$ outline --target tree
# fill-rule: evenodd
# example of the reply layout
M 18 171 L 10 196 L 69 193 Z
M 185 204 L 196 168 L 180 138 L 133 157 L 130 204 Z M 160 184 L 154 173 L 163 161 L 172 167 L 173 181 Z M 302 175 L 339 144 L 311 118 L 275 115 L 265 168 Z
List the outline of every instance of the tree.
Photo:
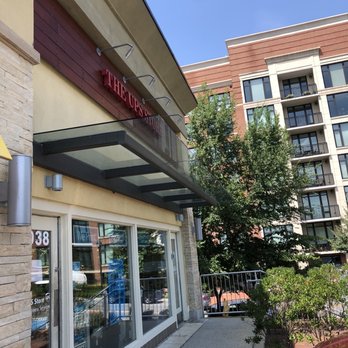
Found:
M 330 244 L 333 249 L 336 250 L 343 251 L 347 253 L 348 251 L 348 217 L 347 212 L 342 220 L 340 225 L 335 226 L 334 231 L 333 229 L 334 238 L 330 240 Z
M 281 264 L 289 262 L 290 250 L 294 250 L 295 245 L 302 244 L 298 235 L 287 235 L 276 245 L 268 240 L 257 238 L 255 234 L 261 226 L 269 226 L 276 222 L 286 222 L 296 217 L 299 212 L 294 203 L 305 182 L 305 177 L 299 174 L 297 170 L 289 165 L 293 150 L 288 138 L 287 132 L 279 125 L 278 118 L 263 109 L 255 112 L 254 119 L 243 137 L 232 133 L 234 104 L 226 97 L 221 99 L 211 94 L 205 89 L 197 98 L 198 106 L 190 113 L 190 123 L 188 129 L 189 139 L 195 150 L 192 160 L 192 173 L 204 188 L 216 197 L 218 204 L 214 206 L 204 207 L 196 212 L 202 219 L 205 238 L 198 245 L 201 272 L 205 273 L 215 271 L 264 267 L 275 265 L 274 260 Z

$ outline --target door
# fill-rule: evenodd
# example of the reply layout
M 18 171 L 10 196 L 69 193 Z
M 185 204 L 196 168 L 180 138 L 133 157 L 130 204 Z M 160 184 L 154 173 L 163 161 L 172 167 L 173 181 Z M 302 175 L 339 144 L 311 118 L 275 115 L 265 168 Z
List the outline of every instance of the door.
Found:
M 31 278 L 32 300 L 32 316 L 31 339 L 31 346 L 37 348 L 55 348 L 59 347 L 59 290 L 58 283 L 59 279 L 58 264 L 58 226 L 59 218 L 32 215 L 32 267 Z
M 179 323 L 183 320 L 182 309 L 181 285 L 180 280 L 180 272 L 178 258 L 177 236 L 176 233 L 171 233 L 170 243 L 171 253 L 171 257 L 173 273 L 174 281 L 174 293 L 175 305 L 173 309 L 173 313 L 177 315 L 177 319 Z

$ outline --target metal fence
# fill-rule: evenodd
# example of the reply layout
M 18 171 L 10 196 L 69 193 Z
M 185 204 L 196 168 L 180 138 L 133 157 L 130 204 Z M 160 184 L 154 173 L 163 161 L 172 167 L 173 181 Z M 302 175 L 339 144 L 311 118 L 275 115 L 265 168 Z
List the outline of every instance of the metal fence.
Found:
M 250 291 L 255 288 L 255 287 L 260 281 L 265 272 L 261 270 L 230 272 L 214 274 L 205 274 L 201 275 L 202 293 L 202 300 L 204 312 L 209 316 L 220 315 L 227 316 L 231 314 L 240 314 L 245 312 L 243 305 L 249 298 Z

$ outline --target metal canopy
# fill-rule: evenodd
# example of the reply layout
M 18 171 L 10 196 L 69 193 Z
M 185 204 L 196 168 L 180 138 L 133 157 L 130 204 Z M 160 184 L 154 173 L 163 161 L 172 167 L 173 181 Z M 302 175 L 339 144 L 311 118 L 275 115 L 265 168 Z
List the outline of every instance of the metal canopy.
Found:
M 166 125 L 162 119 L 158 117 L 159 127 L 156 134 L 145 124 L 139 120 L 117 121 L 54 131 L 34 134 L 34 164 L 48 169 L 139 200 L 176 212 L 181 213 L 183 208 L 205 205 L 214 204 L 216 200 L 206 193 L 193 181 L 188 172 L 188 160 L 183 160 L 182 153 L 186 156 L 181 142 L 169 132 Z M 171 141 L 168 148 L 168 139 Z

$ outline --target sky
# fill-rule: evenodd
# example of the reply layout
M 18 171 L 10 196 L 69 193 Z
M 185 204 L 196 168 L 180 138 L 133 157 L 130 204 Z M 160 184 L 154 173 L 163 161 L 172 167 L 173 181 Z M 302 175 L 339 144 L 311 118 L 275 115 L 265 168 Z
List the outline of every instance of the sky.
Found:
M 348 13 L 348 0 L 146 0 L 146 1 L 178 62 L 182 66 L 211 59 L 223 57 L 227 55 L 225 40 L 232 38 L 269 30 L 344 13 Z

